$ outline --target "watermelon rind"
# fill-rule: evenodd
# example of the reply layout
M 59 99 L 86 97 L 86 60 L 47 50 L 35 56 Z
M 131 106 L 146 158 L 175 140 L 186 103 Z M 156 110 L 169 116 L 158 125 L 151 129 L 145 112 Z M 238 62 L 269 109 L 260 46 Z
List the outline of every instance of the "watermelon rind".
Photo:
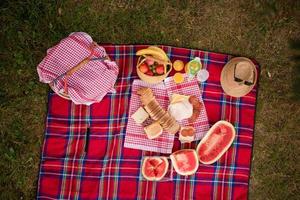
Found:
M 144 178 L 150 181 L 159 181 L 166 175 L 169 165 L 169 161 L 168 163 L 167 157 L 161 156 L 146 156 L 145 158 L 144 156 L 142 167 L 142 174 Z M 149 159 L 162 159 L 166 164 L 166 166 L 163 173 L 160 177 L 150 177 L 145 174 L 145 170 L 146 166 L 145 168 L 146 161 Z
M 230 123 L 226 121 L 223 120 L 219 120 L 221 121 L 216 122 L 209 130 L 207 133 L 200 142 L 197 147 L 196 150 L 199 162 L 200 162 L 203 164 L 212 164 L 218 160 L 219 160 L 222 155 L 227 151 L 232 144 L 234 140 L 236 133 L 234 126 Z M 199 152 L 200 147 L 208 140 L 210 136 L 219 125 L 221 125 L 221 124 L 225 125 L 231 128 L 233 134 L 232 135 L 232 139 L 231 137 L 230 141 L 224 148 L 216 157 L 209 161 L 204 161 L 200 159 Z
M 172 164 L 176 172 L 181 175 L 186 176 L 190 175 L 195 174 L 199 166 L 199 164 L 197 154 L 195 150 L 193 149 L 181 149 L 183 150 L 179 150 L 175 152 L 170 155 L 170 158 L 172 162 Z M 184 151 L 192 151 L 194 154 L 196 162 L 196 164 L 193 170 L 188 171 L 184 172 L 179 169 L 177 163 L 177 162 L 174 155 Z

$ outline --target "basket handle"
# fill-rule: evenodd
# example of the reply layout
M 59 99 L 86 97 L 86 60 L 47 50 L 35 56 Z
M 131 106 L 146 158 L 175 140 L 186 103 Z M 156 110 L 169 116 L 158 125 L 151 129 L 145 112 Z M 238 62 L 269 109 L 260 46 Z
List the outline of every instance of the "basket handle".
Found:
M 67 86 L 68 80 L 68 78 L 73 75 L 73 74 L 84 66 L 89 62 L 95 51 L 96 46 L 97 48 L 97 43 L 95 42 L 93 42 L 89 48 L 90 52 L 89 56 L 84 59 L 78 63 L 78 64 L 67 71 L 65 77 L 66 77 L 64 81 L 64 94 L 68 95 L 68 90 L 67 92 L 68 88 Z

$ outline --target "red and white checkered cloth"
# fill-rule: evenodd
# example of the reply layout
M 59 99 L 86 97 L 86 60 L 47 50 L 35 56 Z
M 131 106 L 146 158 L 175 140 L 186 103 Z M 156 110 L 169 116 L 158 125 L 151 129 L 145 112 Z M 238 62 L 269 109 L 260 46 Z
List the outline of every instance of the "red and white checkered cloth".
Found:
M 94 60 L 90 61 L 68 78 L 67 85 L 68 94 L 71 100 L 76 104 L 84 104 L 89 105 L 95 102 L 99 102 L 109 91 L 112 91 L 118 75 L 118 67 L 115 62 L 104 60 L 106 61 Z M 89 56 L 91 52 L 90 48 L 93 42 L 92 38 L 87 34 L 83 32 L 76 32 L 71 34 L 66 38 L 62 40 L 55 46 L 47 50 L 47 54 L 46 56 L 37 67 L 38 74 L 41 82 L 46 83 L 51 83 L 59 76 L 63 74 Z M 62 93 L 64 90 L 64 82 L 67 76 L 63 76 L 55 82 L 53 89 L 56 93 Z M 90 58 L 102 58 L 107 55 L 105 49 L 97 45 L 94 49 L 93 53 Z
M 153 92 L 156 99 L 163 109 L 167 110 L 169 100 L 166 88 L 164 84 L 162 83 L 154 85 L 153 84 L 149 84 L 143 81 L 139 80 L 134 80 L 132 86 L 132 92 L 130 101 L 129 112 L 129 117 L 127 125 L 124 147 L 143 150 L 156 152 L 167 153 L 171 153 L 172 151 L 173 143 L 174 139 L 174 135 L 167 133 L 165 130 L 160 137 L 153 139 L 149 139 L 144 132 L 143 126 L 136 123 L 131 117 L 135 112 L 138 108 L 142 106 L 139 95 L 137 94 L 137 90 L 143 87 L 147 87 L 151 88 Z
M 189 96 L 194 95 L 198 98 L 202 105 L 200 114 L 196 121 L 193 123 L 193 127 L 196 129 L 195 140 L 199 140 L 202 139 L 209 128 L 209 124 L 207 114 L 202 97 L 202 93 L 200 90 L 198 82 L 196 78 L 192 79 L 193 80 L 187 81 L 188 77 L 189 76 L 185 75 L 185 79 L 183 83 L 179 84 L 177 84 L 174 82 L 172 77 L 165 79 L 165 86 L 166 84 L 167 92 L 170 99 L 173 93 Z M 187 126 L 190 124 L 187 119 L 182 120 L 178 123 L 182 126 Z
M 143 126 L 136 123 L 131 117 L 140 106 L 142 106 L 139 96 L 136 92 L 139 88 L 143 87 L 147 87 L 151 88 L 158 102 L 160 103 L 161 107 L 167 110 L 169 103 L 169 97 L 174 93 L 185 95 L 194 95 L 199 98 L 200 101 L 203 105 L 200 115 L 197 119 L 193 124 L 196 130 L 196 135 L 195 140 L 200 140 L 205 134 L 208 131 L 209 127 L 208 119 L 201 95 L 200 89 L 198 83 L 196 79 L 188 82 L 187 80 L 180 84 L 175 84 L 172 77 L 168 77 L 170 78 L 165 79 L 164 83 L 156 84 L 149 84 L 140 80 L 133 80 L 131 99 L 130 98 L 129 117 L 127 125 L 124 147 L 143 150 L 156 152 L 163 153 L 172 153 L 172 150 L 175 136 L 177 138 L 179 137 L 163 131 L 163 134 L 159 137 L 155 139 L 148 139 L 144 131 Z M 189 121 L 183 120 L 178 123 L 182 126 L 187 126 Z

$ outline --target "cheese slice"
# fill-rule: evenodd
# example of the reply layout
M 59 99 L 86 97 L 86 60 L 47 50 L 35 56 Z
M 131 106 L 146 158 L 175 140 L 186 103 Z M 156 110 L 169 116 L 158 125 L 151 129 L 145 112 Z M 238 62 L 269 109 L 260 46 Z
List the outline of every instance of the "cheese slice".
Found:
M 136 123 L 141 124 L 149 117 L 149 114 L 145 111 L 143 107 L 140 107 L 131 117 L 133 118 Z
M 171 98 L 171 102 L 169 103 L 173 104 L 186 100 L 190 99 L 189 98 L 189 96 L 177 94 L 175 93 L 173 94 L 172 94 Z

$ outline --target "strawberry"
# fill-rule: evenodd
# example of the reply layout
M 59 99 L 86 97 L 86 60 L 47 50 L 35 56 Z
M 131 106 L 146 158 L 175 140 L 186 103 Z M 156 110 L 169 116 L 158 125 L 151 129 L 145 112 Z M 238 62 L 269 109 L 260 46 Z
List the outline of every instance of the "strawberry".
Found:
M 151 71 L 149 71 L 145 73 L 148 74 L 146 75 L 152 76 L 155 74 Z
M 147 64 L 143 63 L 139 66 L 139 70 L 143 73 L 147 73 L 149 70 L 149 68 Z
M 156 68 L 156 73 L 160 75 L 164 74 L 164 65 L 157 65 Z

